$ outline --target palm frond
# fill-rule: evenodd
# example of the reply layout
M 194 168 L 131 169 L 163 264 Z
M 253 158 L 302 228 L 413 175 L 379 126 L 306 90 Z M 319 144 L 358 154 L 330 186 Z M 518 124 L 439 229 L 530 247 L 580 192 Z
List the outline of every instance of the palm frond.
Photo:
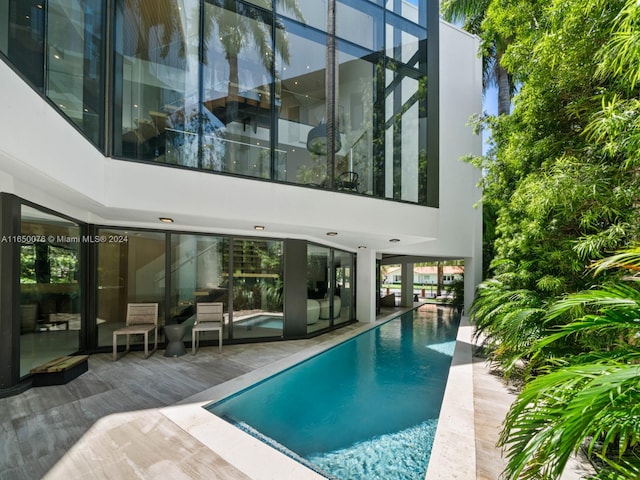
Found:
M 628 449 L 640 443 L 640 365 L 603 361 L 594 363 L 569 366 L 539 377 L 529 383 L 512 406 L 505 421 L 505 426 L 498 445 L 506 447 L 509 460 L 506 472 L 508 479 L 558 479 L 570 457 L 575 454 L 584 442 L 588 443 L 590 456 L 598 449 L 597 455 L 607 459 L 613 465 L 633 464 L 623 468 L 639 468 L 632 456 L 621 461 Z M 611 449 L 616 450 L 617 456 L 607 455 Z

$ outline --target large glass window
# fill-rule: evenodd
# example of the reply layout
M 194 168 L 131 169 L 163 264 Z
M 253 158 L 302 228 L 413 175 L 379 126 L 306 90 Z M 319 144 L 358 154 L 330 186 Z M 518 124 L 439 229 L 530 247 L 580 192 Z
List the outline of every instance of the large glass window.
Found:
M 335 280 L 335 285 L 333 294 L 333 311 L 334 325 L 350 321 L 354 316 L 354 273 L 354 255 L 347 252 L 336 250 L 334 253 L 333 267 Z
M 81 309 L 81 291 L 80 273 L 82 268 L 80 254 L 81 231 L 78 224 L 48 213 L 23 205 L 21 209 L 20 286 L 20 376 L 27 375 L 33 367 L 40 365 L 60 356 L 74 353 L 80 349 Z
M 164 302 L 166 269 L 165 262 L 165 234 L 153 232 L 136 232 L 117 229 L 104 228 L 99 230 L 98 237 L 106 240 L 97 244 L 98 267 L 97 278 L 97 312 L 98 346 L 113 346 L 112 332 L 116 329 L 125 326 L 126 308 L 128 303 L 159 303 L 159 325 L 164 324 Z M 132 342 L 141 342 L 141 338 L 132 336 Z M 124 336 L 119 336 L 124 344 Z
M 113 47 L 113 155 L 127 158 L 373 196 L 421 204 L 427 204 L 427 168 L 438 159 L 427 159 L 427 120 L 427 96 L 427 0 L 299 0 L 295 2 L 256 0 L 114 0 Z M 103 1 L 91 0 L 70 4 L 65 0 L 0 0 L 0 49 L 20 71 L 96 143 L 102 144 L 104 91 Z
M 409 1 L 403 0 L 386 0 L 386 9 L 413 22 L 423 25 L 426 23 L 427 13 L 427 0 L 413 0 Z M 436 1 L 431 3 L 437 8 L 438 4 Z M 434 14 L 438 13 L 436 10 Z
M 104 60 L 102 35 L 103 23 L 103 2 L 99 0 L 85 0 L 81 2 L 70 2 L 66 0 L 47 0 L 47 59 L 46 94 L 64 113 L 72 121 L 96 144 L 102 145 L 104 92 L 102 78 L 102 71 Z
M 0 3 L 0 48 L 2 52 L 21 73 L 37 88 L 42 91 L 44 87 L 44 62 L 45 40 L 45 9 L 44 0 L 6 0 Z
M 85 0 L 81 2 L 71 2 L 63 0 L 5 0 L 0 2 L 0 49 L 23 75 L 38 89 L 42 92 L 76 125 L 98 146 L 103 146 L 104 116 L 104 84 L 103 80 L 104 60 L 103 32 L 105 18 L 102 0 Z
M 307 249 L 307 332 L 309 333 L 330 327 L 332 321 L 330 307 L 330 301 L 332 290 L 330 266 L 331 252 L 330 248 L 313 244 L 308 244 Z
M 384 155 L 385 159 L 384 184 L 384 197 L 417 203 L 426 204 L 427 122 L 426 35 L 424 30 L 409 22 L 394 17 L 390 17 L 386 26 L 387 64 L 385 77 L 384 100 L 385 111 L 384 120 Z
M 115 40 L 114 154 L 129 158 L 162 162 L 199 168 L 198 151 L 200 146 L 199 125 L 200 111 L 198 94 L 199 42 L 199 2 L 195 0 L 118 0 L 116 6 Z
M 283 333 L 283 243 L 279 241 L 250 239 L 233 239 L 232 260 L 233 264 L 232 285 L 233 292 L 232 333 L 233 338 L 271 337 L 281 337 Z
M 307 247 L 307 332 L 310 333 L 332 327 L 349 321 L 354 318 L 354 254 L 310 243 Z
M 337 152 L 335 159 L 335 167 L 336 189 L 373 195 L 375 190 L 374 185 L 374 124 L 375 72 L 377 67 L 367 58 L 367 53 L 356 48 L 343 46 L 338 53 L 338 60 L 337 79 L 339 96 L 338 101 L 338 122 L 342 146 L 341 150 Z
M 229 334 L 228 322 L 229 276 L 227 259 L 228 255 L 229 241 L 225 238 L 210 236 L 176 234 L 171 236 L 171 267 L 170 322 L 187 325 L 185 341 L 190 341 L 192 328 L 195 320 L 196 304 L 200 302 L 219 302 L 223 303 L 225 323 L 223 327 L 223 334 L 227 339 Z M 200 332 L 200 341 L 218 339 L 218 332 Z
M 326 64 L 327 58 L 326 35 L 287 21 L 285 29 L 286 35 L 282 38 L 278 38 L 278 42 L 285 43 L 289 53 L 288 59 L 280 59 L 278 64 L 282 87 L 281 104 L 279 110 L 278 135 L 278 148 L 283 154 L 284 161 L 279 165 L 278 179 L 289 182 L 329 188 L 328 179 L 329 173 L 326 153 L 310 151 L 306 146 L 312 130 L 319 132 L 326 123 Z M 286 46 L 281 46 L 278 51 L 284 51 Z
M 344 39 L 354 44 L 365 48 L 371 51 L 379 51 L 383 48 L 382 24 L 382 11 L 364 0 L 339 0 L 336 6 L 336 33 L 337 37 Z M 355 24 L 359 28 L 354 28 Z
M 272 108 L 278 108 L 278 97 L 274 98 L 272 69 L 274 57 L 271 29 L 273 20 L 271 12 L 240 2 L 224 2 L 224 7 L 205 2 L 203 45 L 203 74 L 202 155 L 202 168 L 268 179 L 272 178 L 271 139 Z

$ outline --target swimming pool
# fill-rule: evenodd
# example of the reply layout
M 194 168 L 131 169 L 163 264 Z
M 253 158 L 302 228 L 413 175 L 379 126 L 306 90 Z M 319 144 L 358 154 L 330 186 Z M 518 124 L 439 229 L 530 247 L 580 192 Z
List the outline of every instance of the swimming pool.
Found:
M 454 346 L 459 319 L 450 308 L 435 308 L 414 310 L 362 334 L 235 395 L 209 406 L 208 410 L 248 431 L 330 478 L 349 479 L 424 479 Z

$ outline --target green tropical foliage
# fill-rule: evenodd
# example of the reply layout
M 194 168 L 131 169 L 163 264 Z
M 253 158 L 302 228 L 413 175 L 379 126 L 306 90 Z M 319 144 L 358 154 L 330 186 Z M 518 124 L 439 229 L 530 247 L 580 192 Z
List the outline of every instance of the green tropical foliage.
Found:
M 621 279 L 597 288 L 569 295 L 553 304 L 546 312 L 543 321 L 555 323 L 556 318 L 571 316 L 576 319 L 547 335 L 531 347 L 532 352 L 539 352 L 552 344 L 572 340 L 579 344 L 589 344 L 590 350 L 579 355 L 571 355 L 549 362 L 545 373 L 528 383 L 511 408 L 499 443 L 507 448 L 509 460 L 507 478 L 514 479 L 560 478 L 568 459 L 584 446 L 588 455 L 600 461 L 602 466 L 595 478 L 606 479 L 623 479 L 640 478 L 640 347 L 640 276 L 628 275 Z M 640 269 L 640 249 L 636 248 L 601 261 L 596 265 L 598 270 L 619 267 L 636 274 Z
M 637 52 L 637 48 L 621 49 L 619 31 L 635 31 L 637 3 L 623 0 L 554 1 L 544 6 L 521 0 L 489 2 L 482 24 L 482 29 L 510 39 L 501 62 L 521 85 L 511 114 L 483 120 L 484 126 L 491 129 L 492 144 L 488 154 L 474 161 L 485 171 L 483 207 L 490 212 L 494 230 L 491 252 L 495 257 L 484 260 L 490 266 L 487 274 L 498 282 L 483 284 L 473 311 L 474 319 L 492 347 L 493 358 L 510 364 L 525 353 L 518 351 L 525 345 L 544 335 L 546 330 L 539 325 L 539 310 L 558 296 L 590 287 L 595 279 L 584 274 L 586 264 L 633 243 L 638 237 L 638 131 L 635 120 L 640 111 L 631 89 L 628 70 L 612 71 L 617 65 L 633 66 L 634 55 L 619 53 L 625 60 L 602 60 L 615 52 Z M 508 332 L 524 318 L 520 332 Z M 589 346 L 574 345 L 577 354 Z
M 500 62 L 518 86 L 510 115 L 480 118 L 478 127 L 491 129 L 491 145 L 486 155 L 471 160 L 483 170 L 484 203 L 493 236 L 487 260 L 488 272 L 470 312 L 492 360 L 499 362 L 507 375 L 522 371 L 526 384 L 507 417 L 500 443 L 505 447 L 509 462 L 505 477 L 512 479 L 558 479 L 572 454 L 583 448 L 598 467 L 595 479 L 640 479 L 640 370 L 640 291 L 637 274 L 640 270 L 640 231 L 640 6 L 636 0 L 552 0 L 544 3 L 521 0 L 490 0 L 484 4 L 479 36 L 507 40 Z

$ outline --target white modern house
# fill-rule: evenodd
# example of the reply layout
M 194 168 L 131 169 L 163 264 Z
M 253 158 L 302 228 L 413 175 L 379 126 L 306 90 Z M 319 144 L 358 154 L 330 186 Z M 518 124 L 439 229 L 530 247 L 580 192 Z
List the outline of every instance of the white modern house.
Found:
M 414 262 L 464 258 L 465 299 L 470 303 L 481 274 L 482 217 L 478 184 L 481 173 L 460 158 L 481 152 L 481 140 L 468 124 L 471 116 L 482 112 L 482 74 L 476 38 L 439 19 L 437 0 L 297 0 L 298 9 L 285 8 L 283 1 L 237 1 L 223 7 L 205 0 L 0 0 L 0 229 L 0 396 L 28 388 L 31 368 L 59 355 L 110 350 L 113 330 L 122 326 L 128 302 L 158 302 L 160 326 L 187 320 L 200 300 L 224 303 L 226 342 L 303 338 L 356 321 L 371 322 L 376 318 L 380 264 L 403 264 L 402 284 L 411 285 Z M 328 313 L 317 322 L 308 323 L 308 300 L 322 301 Z M 216 344 L 217 333 L 204 339 Z M 402 303 L 413 302 L 410 291 Z

